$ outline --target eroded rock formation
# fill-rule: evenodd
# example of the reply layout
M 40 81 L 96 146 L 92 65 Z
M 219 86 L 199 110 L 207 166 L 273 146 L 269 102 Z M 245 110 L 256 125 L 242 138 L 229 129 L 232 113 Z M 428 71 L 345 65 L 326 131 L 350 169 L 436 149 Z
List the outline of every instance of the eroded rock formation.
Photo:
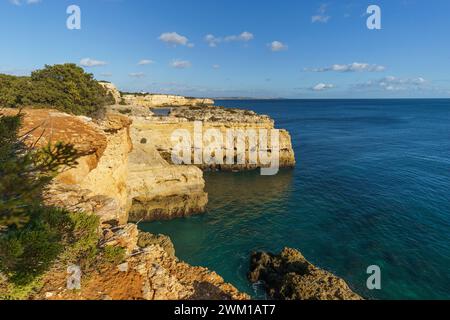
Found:
M 250 281 L 254 283 L 261 281 L 264 285 L 268 294 L 272 298 L 282 300 L 361 300 L 362 298 L 351 290 L 345 281 L 326 271 L 318 268 L 306 260 L 300 252 L 294 249 L 286 248 L 279 255 L 263 252 L 257 252 L 252 254 L 251 258 L 250 271 L 248 276 Z
M 207 195 L 204 190 L 205 184 L 202 171 L 194 166 L 181 166 L 169 164 L 166 160 L 162 158 L 156 147 L 152 129 L 147 125 L 153 122 L 146 117 L 129 116 L 133 121 L 131 128 L 131 138 L 135 147 L 129 156 L 129 174 L 127 183 L 130 200 L 132 204 L 129 216 L 130 221 L 150 221 L 160 219 L 169 219 L 204 212 L 208 199 Z
M 120 93 L 116 86 L 112 83 L 104 81 L 102 81 L 98 83 L 103 86 L 107 91 L 107 92 L 111 93 L 114 98 L 115 102 L 116 103 L 118 104 L 122 102 L 122 98 Z
M 227 132 L 231 131 L 235 133 L 240 131 L 246 133 L 251 130 L 257 133 L 266 132 L 269 140 L 269 145 L 260 145 L 259 137 L 256 141 L 256 150 L 262 150 L 267 149 L 270 156 L 271 152 L 271 146 L 270 139 L 272 131 L 271 130 L 275 128 L 273 120 L 267 116 L 258 114 L 252 111 L 210 106 L 203 106 L 201 107 L 185 107 L 173 108 L 168 117 L 152 117 L 137 119 L 134 120 L 134 127 L 139 128 L 139 137 L 151 143 L 167 162 L 172 162 L 173 149 L 175 145 L 172 139 L 173 133 L 177 130 L 186 130 L 193 139 L 194 135 L 194 126 L 196 122 L 201 124 L 203 133 L 211 129 L 219 130 L 224 138 L 221 144 L 222 153 L 225 157 L 226 153 L 226 142 Z M 237 159 L 237 149 L 236 147 L 233 163 L 229 163 L 224 159 L 222 164 L 210 164 L 206 163 L 196 164 L 200 169 L 206 169 L 230 171 L 249 170 L 268 166 L 258 157 L 256 163 L 251 163 L 249 156 L 250 147 L 249 140 L 246 138 L 243 153 L 245 159 L 239 163 Z M 279 132 L 279 168 L 290 168 L 295 166 L 295 157 L 289 133 L 285 130 L 280 129 Z M 192 146 L 192 163 L 194 163 L 194 143 Z

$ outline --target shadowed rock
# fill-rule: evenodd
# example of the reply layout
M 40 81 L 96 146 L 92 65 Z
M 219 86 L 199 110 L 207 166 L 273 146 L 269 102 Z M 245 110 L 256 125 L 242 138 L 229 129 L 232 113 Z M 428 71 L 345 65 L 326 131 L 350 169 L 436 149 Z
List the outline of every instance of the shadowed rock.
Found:
M 318 268 L 307 261 L 299 251 L 289 248 L 285 248 L 279 255 L 263 252 L 256 252 L 252 254 L 251 259 L 250 271 L 248 275 L 250 281 L 254 283 L 259 281 L 263 282 L 267 292 L 271 298 L 282 300 L 362 300 L 360 296 L 352 291 L 344 280 L 324 270 Z

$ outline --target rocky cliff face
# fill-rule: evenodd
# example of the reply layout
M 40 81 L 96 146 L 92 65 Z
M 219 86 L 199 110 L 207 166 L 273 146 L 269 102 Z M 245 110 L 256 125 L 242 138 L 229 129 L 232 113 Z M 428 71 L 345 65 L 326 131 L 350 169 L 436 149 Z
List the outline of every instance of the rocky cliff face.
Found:
M 278 255 L 262 252 L 253 253 L 251 257 L 249 280 L 254 283 L 262 281 L 270 297 L 274 299 L 289 300 L 361 300 L 362 298 L 351 290 L 345 281 L 324 270 L 318 268 L 307 261 L 299 251 L 290 248 L 286 248 Z
M 111 93 L 114 98 L 116 104 L 117 102 L 117 104 L 121 103 L 122 99 L 121 95 L 119 91 L 115 85 L 109 82 L 99 82 L 99 84 L 103 86 L 107 91 L 107 92 Z
M 142 107 L 149 108 L 178 107 L 183 106 L 199 106 L 214 105 L 214 100 L 207 98 L 194 98 L 175 95 L 159 94 L 122 94 L 113 83 L 104 82 L 99 82 L 108 92 L 112 94 L 115 100 L 116 104 L 121 104 L 133 106 L 134 108 L 138 108 Z
M 227 137 L 227 133 L 230 129 L 234 132 L 242 131 L 253 130 L 259 134 L 260 130 L 266 131 L 270 140 L 271 130 L 275 128 L 273 120 L 267 116 L 263 115 L 259 115 L 252 111 L 226 108 L 211 106 L 204 106 L 202 107 L 182 107 L 172 109 L 168 117 L 154 117 L 146 119 L 142 125 L 146 127 L 145 137 L 148 141 L 152 141 L 158 151 L 159 151 L 166 161 L 171 162 L 174 145 L 174 143 L 171 139 L 173 133 L 177 130 L 187 130 L 192 138 L 194 135 L 194 122 L 201 122 L 203 133 L 211 129 L 219 130 L 223 137 Z M 236 158 L 231 165 L 224 159 L 223 164 L 196 164 L 202 169 L 206 169 L 230 171 L 249 170 L 267 166 L 258 158 L 255 164 L 250 161 L 249 155 L 250 147 L 248 138 L 245 143 L 244 151 L 245 159 L 239 164 Z M 285 130 L 279 130 L 279 168 L 290 168 L 295 166 L 295 155 L 292 146 L 290 134 Z M 271 153 L 270 145 L 261 145 L 259 139 L 256 142 L 256 149 L 261 150 L 268 149 L 268 153 Z M 226 138 L 220 143 L 223 155 L 226 155 Z M 192 152 L 192 158 L 193 160 L 195 150 L 193 145 Z M 237 157 L 237 151 L 234 152 L 235 158 Z
M 251 111 L 213 107 L 181 107 L 173 108 L 169 116 L 165 117 L 156 116 L 143 106 L 112 106 L 108 108 L 113 112 L 127 115 L 132 121 L 130 133 L 134 148 L 129 157 L 127 186 L 131 207 L 129 215 L 130 221 L 148 221 L 180 217 L 204 212 L 209 197 L 204 191 L 205 183 L 201 169 L 240 170 L 254 169 L 264 166 L 260 163 L 252 164 L 249 160 L 249 144 L 245 144 L 245 156 L 244 163 L 223 164 L 219 165 L 212 164 L 180 165 L 172 164 L 172 153 L 174 146 L 172 139 L 173 133 L 178 130 L 185 130 L 193 135 L 194 123 L 201 122 L 204 130 L 213 129 L 219 130 L 225 137 L 228 130 L 274 130 L 274 121 L 267 116 L 257 114 Z M 280 130 L 280 167 L 292 167 L 296 164 L 289 133 L 284 130 Z M 221 148 L 225 150 L 226 146 L 222 144 Z M 257 144 L 261 149 L 266 147 Z M 191 149 L 192 155 L 196 149 Z
M 166 107 L 191 106 L 213 105 L 214 103 L 213 99 L 201 98 L 191 98 L 180 96 L 173 95 L 153 94 L 124 94 L 122 97 L 127 105 L 143 106 L 151 108 Z
M 209 196 L 204 192 L 205 184 L 202 171 L 194 166 L 182 166 L 172 165 L 162 158 L 156 147 L 151 128 L 148 128 L 148 120 L 144 117 L 132 117 L 133 123 L 131 127 L 131 137 L 134 144 L 134 148 L 129 157 L 129 176 L 127 182 L 130 200 L 132 204 L 129 219 L 132 221 L 166 219 L 204 212 Z

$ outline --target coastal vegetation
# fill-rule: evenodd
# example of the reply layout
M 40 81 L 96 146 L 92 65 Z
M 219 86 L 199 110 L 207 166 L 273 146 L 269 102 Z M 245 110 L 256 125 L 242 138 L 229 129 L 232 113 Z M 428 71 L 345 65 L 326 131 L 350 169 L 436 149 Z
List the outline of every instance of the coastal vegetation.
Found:
M 74 213 L 59 208 L 46 206 L 44 202 L 43 192 L 54 176 L 64 168 L 71 168 L 77 164 L 76 160 L 80 155 L 72 145 L 59 143 L 38 149 L 33 146 L 27 146 L 19 134 L 19 129 L 22 122 L 22 115 L 19 111 L 16 115 L 10 116 L 0 115 L 0 299 L 17 299 L 26 298 L 29 293 L 39 285 L 40 277 L 53 266 L 56 260 L 66 264 L 73 263 L 88 268 L 96 261 L 98 255 L 99 227 L 99 220 L 97 216 L 78 212 Z M 118 253 L 113 252 L 112 258 L 116 257 Z
M 36 108 L 50 107 L 65 112 L 78 115 L 90 115 L 102 109 L 104 106 L 114 104 L 114 97 L 94 79 L 93 75 L 85 72 L 82 68 L 74 64 L 60 64 L 51 66 L 47 64 L 42 70 L 33 71 L 29 77 L 25 76 L 21 77 L 3 74 L 0 74 L 0 106 L 9 108 L 22 107 L 32 107 Z

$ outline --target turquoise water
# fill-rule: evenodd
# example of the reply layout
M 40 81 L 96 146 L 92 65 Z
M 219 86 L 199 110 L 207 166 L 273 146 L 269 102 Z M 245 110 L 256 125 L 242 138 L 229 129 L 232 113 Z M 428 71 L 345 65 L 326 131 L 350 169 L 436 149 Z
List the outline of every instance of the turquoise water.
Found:
M 294 100 L 256 101 L 218 101 L 218 105 L 251 109 L 272 116 L 278 127 L 288 129 L 291 134 L 298 164 L 294 170 L 284 170 L 274 177 L 262 177 L 258 172 L 242 173 L 213 173 L 205 175 L 210 199 L 206 215 L 170 221 L 140 224 L 144 230 L 170 235 L 175 245 L 178 257 L 192 264 L 209 267 L 240 289 L 258 297 L 246 278 L 250 251 L 257 250 L 279 251 L 285 246 L 298 248 L 311 262 L 344 278 L 354 290 L 366 297 L 377 299 L 450 299 L 450 100 Z M 370 291 L 365 287 L 367 266 L 380 265 L 382 272 L 382 290 Z

